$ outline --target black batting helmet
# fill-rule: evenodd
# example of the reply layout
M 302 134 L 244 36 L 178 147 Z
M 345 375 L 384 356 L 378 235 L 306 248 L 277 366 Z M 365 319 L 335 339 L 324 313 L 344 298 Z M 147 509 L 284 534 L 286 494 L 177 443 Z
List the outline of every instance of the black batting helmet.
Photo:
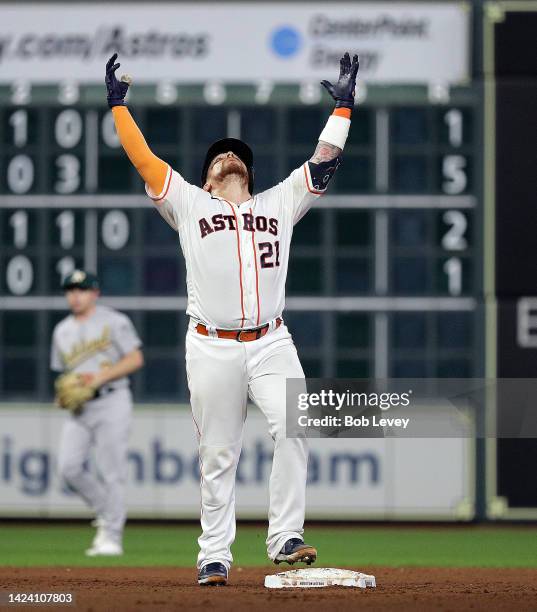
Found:
M 212 161 L 217 155 L 231 151 L 237 155 L 243 162 L 247 168 L 249 180 L 248 187 L 250 194 L 253 194 L 254 180 L 253 153 L 249 146 L 241 140 L 233 138 L 226 138 L 214 142 L 209 148 L 206 155 L 201 176 L 201 185 L 205 185 L 208 170 Z

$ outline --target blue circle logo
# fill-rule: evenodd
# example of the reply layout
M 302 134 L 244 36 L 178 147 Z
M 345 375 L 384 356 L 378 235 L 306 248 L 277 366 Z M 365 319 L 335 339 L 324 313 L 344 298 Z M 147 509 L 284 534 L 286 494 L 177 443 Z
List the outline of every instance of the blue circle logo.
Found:
M 300 33 L 295 28 L 288 26 L 284 26 L 274 30 L 271 36 L 271 46 L 275 54 L 283 58 L 287 58 L 291 57 L 297 53 L 302 43 Z

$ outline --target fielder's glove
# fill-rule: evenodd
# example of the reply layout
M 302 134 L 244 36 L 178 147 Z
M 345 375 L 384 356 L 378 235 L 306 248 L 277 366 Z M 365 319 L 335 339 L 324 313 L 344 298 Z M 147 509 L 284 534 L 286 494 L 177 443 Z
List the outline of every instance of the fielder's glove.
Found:
M 60 407 L 74 412 L 81 408 L 84 403 L 94 398 L 97 388 L 92 382 L 92 377 L 88 377 L 83 374 L 70 372 L 60 375 L 56 380 L 55 384 L 56 400 Z
M 359 65 L 358 56 L 354 55 L 352 63 L 348 52 L 346 52 L 340 61 L 340 73 L 338 81 L 335 85 L 326 80 L 321 81 L 321 83 L 336 102 L 336 107 L 343 107 L 352 109 L 354 105 L 354 101 L 356 81 Z
M 120 63 L 114 63 L 118 56 L 116 52 L 108 61 L 106 65 L 106 71 L 105 82 L 107 89 L 107 99 L 109 107 L 112 108 L 115 106 L 125 105 L 124 99 L 127 93 L 129 86 L 132 82 L 132 78 L 128 75 L 122 75 L 120 80 L 118 82 L 115 72 L 120 66 Z

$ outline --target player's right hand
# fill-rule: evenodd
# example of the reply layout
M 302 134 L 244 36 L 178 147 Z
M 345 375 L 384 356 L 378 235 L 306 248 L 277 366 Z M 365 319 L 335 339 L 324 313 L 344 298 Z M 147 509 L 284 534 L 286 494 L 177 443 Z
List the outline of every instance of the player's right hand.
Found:
M 119 81 L 114 72 L 120 67 L 120 63 L 115 63 L 118 56 L 116 52 L 108 61 L 106 65 L 106 71 L 105 82 L 107 89 L 107 99 L 109 107 L 125 105 L 125 101 L 124 100 L 132 80 L 128 75 L 123 75 Z

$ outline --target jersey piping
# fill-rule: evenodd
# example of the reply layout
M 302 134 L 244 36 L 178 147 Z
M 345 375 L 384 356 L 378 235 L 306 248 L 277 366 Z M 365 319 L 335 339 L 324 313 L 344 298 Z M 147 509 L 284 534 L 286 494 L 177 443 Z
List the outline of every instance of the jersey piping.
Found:
M 241 329 L 244 325 L 245 318 L 244 307 L 244 299 L 242 277 L 242 260 L 240 246 L 240 241 L 239 226 L 238 219 L 232 204 L 226 200 L 224 200 L 228 205 L 231 209 L 235 219 L 235 226 L 237 242 L 237 248 L 239 263 L 239 274 L 240 286 L 241 306 L 242 316 L 241 325 Z

